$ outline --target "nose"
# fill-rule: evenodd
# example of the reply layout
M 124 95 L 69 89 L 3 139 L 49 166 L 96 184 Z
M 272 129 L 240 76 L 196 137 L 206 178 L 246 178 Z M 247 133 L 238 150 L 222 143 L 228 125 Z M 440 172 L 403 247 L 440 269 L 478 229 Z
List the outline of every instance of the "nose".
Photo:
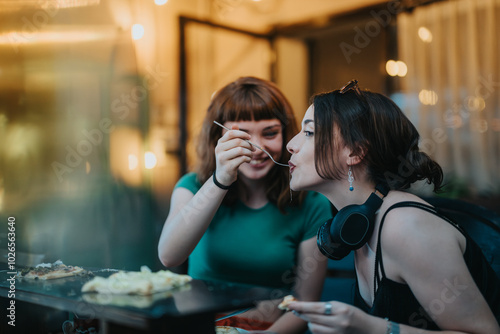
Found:
M 251 142 L 255 145 L 252 145 L 255 150 L 254 153 L 255 153 L 262 150 L 263 149 L 267 149 L 263 146 L 264 144 L 264 140 L 263 142 L 259 136 L 252 136 L 251 138 Z
M 286 147 L 287 151 L 292 154 L 296 153 L 296 149 L 295 140 L 297 136 L 296 134 L 287 144 Z

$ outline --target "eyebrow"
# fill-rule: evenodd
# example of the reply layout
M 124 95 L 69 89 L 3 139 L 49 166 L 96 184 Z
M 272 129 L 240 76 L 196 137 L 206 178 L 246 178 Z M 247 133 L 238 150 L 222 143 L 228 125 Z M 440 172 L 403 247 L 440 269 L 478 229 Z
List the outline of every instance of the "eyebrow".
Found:
M 272 129 L 281 127 L 281 124 L 274 124 L 276 125 L 272 125 L 264 128 L 260 131 L 265 131 L 270 130 Z M 249 132 L 248 129 L 242 128 L 239 129 L 240 131 Z
M 264 128 L 263 130 L 267 130 L 275 128 L 277 128 L 281 127 L 281 124 L 274 124 L 276 125 L 272 125 Z
M 304 123 L 303 121 L 304 125 L 308 125 L 306 124 L 311 123 L 315 122 L 311 119 L 306 119 L 305 121 L 304 119 Z

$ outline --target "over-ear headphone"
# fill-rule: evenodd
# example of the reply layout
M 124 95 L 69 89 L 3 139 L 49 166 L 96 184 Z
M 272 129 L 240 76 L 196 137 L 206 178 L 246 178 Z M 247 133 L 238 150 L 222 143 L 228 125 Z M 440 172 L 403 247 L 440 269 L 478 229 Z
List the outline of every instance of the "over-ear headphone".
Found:
M 382 204 L 383 198 L 387 195 L 388 191 L 386 187 L 382 185 L 377 185 L 375 190 L 369 197 L 363 205 L 349 205 L 340 210 L 333 218 L 328 220 L 319 228 L 317 236 L 317 245 L 321 252 L 330 259 L 339 260 L 345 257 L 353 250 L 359 249 L 366 243 L 373 232 L 375 214 Z

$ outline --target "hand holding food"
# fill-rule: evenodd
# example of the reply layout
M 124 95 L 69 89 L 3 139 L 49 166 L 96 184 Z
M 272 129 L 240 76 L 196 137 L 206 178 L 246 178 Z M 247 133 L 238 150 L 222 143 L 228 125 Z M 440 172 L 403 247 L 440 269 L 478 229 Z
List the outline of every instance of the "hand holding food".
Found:
M 289 304 L 293 302 L 298 301 L 293 295 L 286 295 L 283 300 L 278 306 L 279 309 L 289 311 L 289 307 L 288 309 Z
M 222 137 L 218 141 L 215 149 L 216 161 L 216 178 L 222 185 L 229 185 L 236 181 L 237 175 L 237 171 L 240 165 L 246 162 L 250 162 L 252 158 L 252 152 L 256 150 L 248 141 L 250 135 L 243 131 L 239 130 L 237 126 L 234 125 L 230 131 L 226 131 Z

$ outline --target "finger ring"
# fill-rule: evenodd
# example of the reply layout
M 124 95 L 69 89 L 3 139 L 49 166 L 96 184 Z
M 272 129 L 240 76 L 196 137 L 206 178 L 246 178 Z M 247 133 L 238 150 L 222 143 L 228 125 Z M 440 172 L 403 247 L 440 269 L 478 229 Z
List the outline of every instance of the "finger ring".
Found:
M 331 315 L 332 313 L 332 304 L 330 303 L 325 303 L 325 307 L 324 314 L 327 315 Z

